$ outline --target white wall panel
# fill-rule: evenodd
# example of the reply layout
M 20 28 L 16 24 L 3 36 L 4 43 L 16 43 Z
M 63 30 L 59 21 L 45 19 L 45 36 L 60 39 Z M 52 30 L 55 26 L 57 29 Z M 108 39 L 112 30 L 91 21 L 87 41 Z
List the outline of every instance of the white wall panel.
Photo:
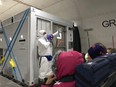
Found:
M 99 15 L 95 17 L 87 18 L 83 20 L 83 27 L 82 25 L 83 33 L 85 28 L 86 29 L 92 28 L 94 30 L 89 32 L 90 43 L 91 45 L 97 42 L 100 42 L 104 44 L 104 46 L 105 44 L 107 48 L 113 48 L 113 46 L 112 35 L 114 38 L 114 46 L 116 49 L 116 24 L 115 26 L 116 22 L 116 16 L 115 18 L 116 12 L 112 12 L 112 13 L 101 15 L 99 17 Z M 86 44 L 81 45 L 83 46 L 82 47 L 84 52 L 87 52 L 85 51 L 89 48 L 88 47 L 87 43 L 85 43 L 85 40 L 87 41 L 87 37 L 86 32 L 84 36 L 83 34 L 85 33 L 82 34 L 81 33 L 81 37 L 86 36 L 84 37 L 86 38 L 82 39 L 82 43 L 84 43 Z M 114 24 L 111 24 L 111 26 L 105 27 L 102 26 L 103 21 L 107 21 L 111 20 L 113 19 L 115 20 Z M 87 46 L 86 48 L 83 47 Z

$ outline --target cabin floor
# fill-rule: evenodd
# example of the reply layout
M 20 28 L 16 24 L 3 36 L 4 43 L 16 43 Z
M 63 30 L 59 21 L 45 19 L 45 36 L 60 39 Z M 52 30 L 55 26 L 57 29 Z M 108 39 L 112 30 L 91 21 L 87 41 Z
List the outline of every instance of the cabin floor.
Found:
M 0 76 L 0 87 L 23 87 L 17 84 L 11 80 L 9 80 L 9 79 L 2 76 Z

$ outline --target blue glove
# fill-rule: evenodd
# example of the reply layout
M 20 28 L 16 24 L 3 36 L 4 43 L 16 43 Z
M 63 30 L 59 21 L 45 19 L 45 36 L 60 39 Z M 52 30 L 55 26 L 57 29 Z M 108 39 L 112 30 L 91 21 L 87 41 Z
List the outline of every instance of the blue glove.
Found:
M 47 37 L 47 38 L 50 42 L 53 38 L 53 35 L 52 34 L 48 34 Z
M 50 61 L 52 60 L 52 56 L 50 55 L 46 55 L 48 56 L 45 56 L 49 62 Z

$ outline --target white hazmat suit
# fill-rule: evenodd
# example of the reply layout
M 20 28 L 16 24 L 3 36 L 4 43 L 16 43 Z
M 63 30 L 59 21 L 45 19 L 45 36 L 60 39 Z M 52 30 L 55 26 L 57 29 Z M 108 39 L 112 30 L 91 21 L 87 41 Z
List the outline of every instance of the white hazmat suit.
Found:
M 43 79 L 47 77 L 52 74 L 53 74 L 51 67 L 52 63 L 52 61 L 47 59 L 46 55 L 47 56 L 52 56 L 52 45 L 48 39 L 47 40 L 47 35 L 45 30 L 40 30 L 39 32 L 38 45 L 38 49 L 39 53 L 37 53 L 41 56 L 38 58 L 42 60 L 38 60 L 41 61 L 39 65 L 39 78 L 42 79 Z

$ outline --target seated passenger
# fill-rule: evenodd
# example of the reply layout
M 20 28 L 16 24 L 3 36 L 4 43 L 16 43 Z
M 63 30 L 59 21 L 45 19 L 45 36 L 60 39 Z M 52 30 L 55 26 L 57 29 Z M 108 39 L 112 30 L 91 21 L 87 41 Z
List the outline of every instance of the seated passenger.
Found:
M 107 54 L 109 54 L 113 53 L 113 48 L 107 48 Z
M 114 48 L 107 48 L 107 54 L 109 54 L 116 53 L 116 49 Z
M 88 49 L 88 52 L 85 57 L 86 57 L 87 60 L 90 61 L 93 59 L 98 57 L 99 56 L 105 55 L 107 53 L 107 49 L 106 48 L 102 43 L 96 43 Z
M 54 58 L 54 63 L 52 69 L 53 67 L 54 75 L 50 75 L 45 82 L 43 86 L 42 84 L 42 87 L 75 87 L 75 80 L 63 82 L 61 80 L 65 77 L 69 76 L 73 77 L 74 75 L 75 70 L 77 65 L 84 63 L 84 60 L 82 54 L 76 51 L 72 51 L 64 52 L 61 51 L 57 53 Z M 56 82 L 53 81 L 57 80 L 56 81 Z

